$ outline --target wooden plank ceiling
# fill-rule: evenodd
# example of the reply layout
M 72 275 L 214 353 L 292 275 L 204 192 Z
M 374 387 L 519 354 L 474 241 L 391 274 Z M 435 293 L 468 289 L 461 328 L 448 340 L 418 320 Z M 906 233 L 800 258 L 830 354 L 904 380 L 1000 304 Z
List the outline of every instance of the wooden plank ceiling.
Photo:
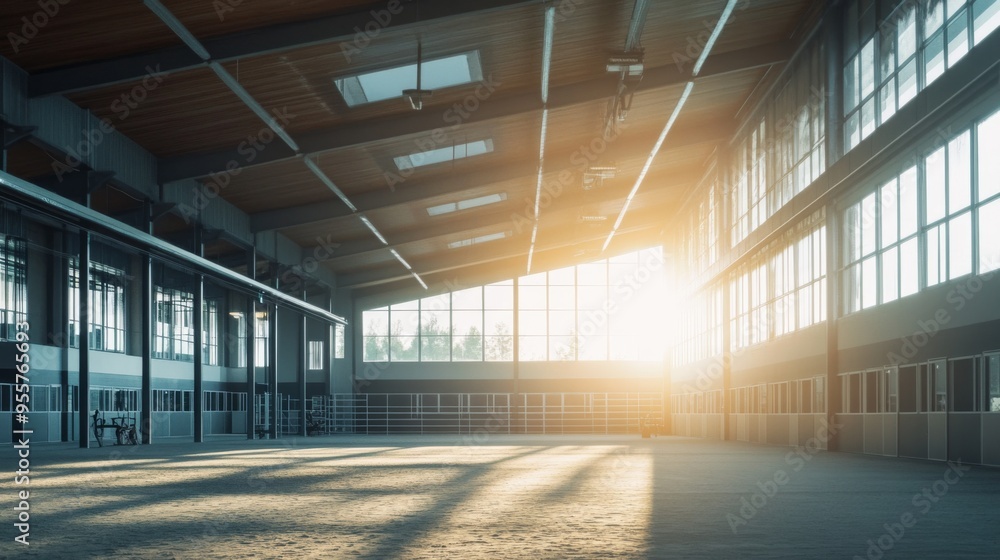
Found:
M 115 123 L 117 128 L 159 158 L 161 179 L 203 179 L 248 141 L 270 140 L 220 194 L 250 216 L 256 231 L 277 230 L 305 248 L 317 246 L 317 239 L 336 239 L 339 251 L 323 263 L 345 284 L 368 292 L 408 287 L 415 282 L 388 249 L 395 248 L 430 285 L 464 274 L 497 280 L 525 274 L 539 159 L 544 6 L 542 1 L 494 2 L 481 11 L 452 0 L 386 2 L 307 0 L 256 2 L 163 0 L 163 4 L 198 41 L 247 53 L 220 63 L 265 110 L 283 115 L 285 130 L 299 143 L 298 158 L 205 63 L 169 71 L 123 118 L 115 103 L 142 86 L 142 77 L 89 83 L 65 93 L 70 100 Z M 550 83 L 551 100 L 543 175 L 548 191 L 540 216 L 535 270 L 601 257 L 601 246 L 681 93 L 692 62 L 725 7 L 726 1 L 650 2 L 640 38 L 646 71 L 655 77 L 639 83 L 626 119 L 611 142 L 601 138 L 618 79 L 606 72 L 607 57 L 623 51 L 635 0 L 565 0 L 557 5 Z M 686 197 L 700 180 L 719 145 L 731 139 L 738 117 L 793 52 L 803 22 L 816 15 L 818 3 L 801 0 L 741 1 L 711 53 L 723 72 L 701 78 L 652 167 L 606 255 L 658 242 Z M 187 48 L 179 37 L 143 2 L 66 2 L 26 43 L 0 43 L 0 53 L 32 75 L 92 68 L 127 57 Z M 435 91 L 417 113 L 403 97 L 349 107 L 333 80 L 415 63 L 419 41 L 425 61 L 475 51 L 485 80 Z M 287 31 L 281 45 L 254 52 L 257 36 L 312 21 L 373 23 L 372 11 L 398 5 L 403 23 L 368 26 L 377 31 L 356 44 L 354 33 L 298 45 Z M 448 148 L 479 140 L 491 141 L 493 152 L 419 168 L 403 177 L 393 160 L 429 148 Z M 0 29 L 17 30 L 40 9 L 36 0 L 5 0 L 0 7 Z M 33 178 L 44 171 L 48 156 L 32 149 L 11 150 L 11 169 Z M 500 202 L 438 216 L 429 215 L 430 207 L 499 193 Z M 246 264 L 238 246 L 217 240 L 208 255 L 236 268 Z M 591 164 L 616 166 L 617 176 L 585 190 L 583 173 Z M 360 211 L 354 213 L 301 160 L 307 155 Z M 127 211 L 131 201 L 106 193 L 100 203 L 109 213 Z M 449 248 L 455 242 L 497 233 L 508 236 L 488 244 Z M 390 243 L 384 247 L 358 218 L 362 211 Z M 168 220 L 161 226 L 177 236 L 180 225 Z

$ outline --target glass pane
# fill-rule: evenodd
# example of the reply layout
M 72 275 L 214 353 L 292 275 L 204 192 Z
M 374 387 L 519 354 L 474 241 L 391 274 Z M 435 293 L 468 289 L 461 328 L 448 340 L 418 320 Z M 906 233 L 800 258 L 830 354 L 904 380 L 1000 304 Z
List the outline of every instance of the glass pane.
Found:
M 575 268 L 571 267 L 550 271 L 548 274 L 548 284 L 550 285 L 571 286 L 575 284 Z
M 899 274 L 897 249 L 895 247 L 886 251 L 881 255 L 882 275 L 882 303 L 892 302 L 899 297 Z
M 905 171 L 900 175 L 899 182 L 899 210 L 900 216 L 899 220 L 900 232 L 900 237 L 905 238 L 916 233 L 918 222 L 918 209 L 916 172 L 916 168 L 914 167 Z
M 876 126 L 875 117 L 875 99 L 871 98 L 862 106 L 861 113 L 861 138 L 866 138 L 874 131 Z
M 446 336 L 423 336 L 421 339 L 421 353 L 420 357 L 421 361 L 449 361 L 451 357 L 449 346 L 451 342 L 451 338 Z
M 978 45 L 988 35 L 994 30 L 1000 27 L 1000 0 L 976 0 L 973 7 L 974 19 L 974 30 L 975 44 Z
M 576 300 L 575 288 L 571 285 L 567 286 L 559 286 L 550 286 L 548 289 L 548 307 L 551 309 L 575 309 Z
M 549 361 L 576 361 L 576 344 L 577 340 L 575 336 L 549 336 Z
M 925 68 L 925 84 L 930 84 L 944 73 L 945 69 L 944 46 L 944 34 L 940 33 L 926 43 L 924 52 Z
M 878 287 L 877 280 L 877 259 L 873 256 L 863 261 L 862 266 L 862 308 L 866 309 L 877 304 Z
M 451 295 L 452 299 L 451 306 L 454 309 L 482 309 L 482 287 L 468 289 L 454 292 Z
M 948 233 L 949 245 L 949 278 L 954 279 L 972 272 L 972 246 L 971 213 L 967 212 L 950 220 Z
M 916 54 L 917 37 L 916 14 L 916 6 L 911 3 L 906 3 L 900 9 L 904 12 L 897 18 L 898 32 L 898 60 L 900 64 L 904 63 L 907 59 Z
M 597 335 L 589 336 L 581 335 L 578 339 L 578 359 L 582 360 L 599 361 L 608 359 L 608 337 L 605 335 Z
M 846 150 L 849 151 L 855 147 L 859 143 L 861 138 L 860 133 L 860 111 L 858 111 L 849 116 L 845 124 L 845 142 Z
M 485 351 L 485 357 L 486 361 L 513 361 L 513 337 L 509 335 L 505 336 L 487 336 L 484 341 Z
M 545 309 L 547 305 L 547 290 L 545 286 L 526 286 L 522 285 L 518 287 L 519 293 L 518 303 L 521 310 L 528 309 L 534 310 L 537 309 Z
M 900 297 L 905 297 L 917 293 L 919 286 L 919 250 L 918 239 L 914 237 L 900 246 L 900 268 L 899 272 L 900 284 Z
M 949 24 L 947 30 L 947 45 L 948 55 L 947 62 L 949 68 L 953 66 L 967 53 L 969 48 L 968 33 L 968 24 L 964 10 L 961 15 Z
M 522 361 L 543 361 L 547 359 L 547 337 L 543 336 L 521 336 L 519 339 L 519 359 Z
M 880 79 L 884 81 L 888 77 L 892 75 L 896 69 L 896 53 L 895 26 L 889 24 L 881 36 L 878 58 L 880 75 Z
M 513 311 L 501 311 L 497 310 L 491 311 L 484 311 L 484 316 L 485 334 L 493 336 L 510 336 L 513 331 L 512 327 L 513 323 Z
M 880 90 L 879 95 L 879 122 L 883 123 L 889 119 L 896 112 L 897 108 L 896 101 L 896 79 L 894 75 Z
M 863 99 L 870 95 L 874 91 L 875 85 L 875 57 L 874 36 L 862 47 L 860 58 L 860 75 L 861 97 Z
M 926 286 L 932 286 L 938 284 L 943 280 L 945 275 L 941 250 L 945 226 L 943 224 L 932 228 L 927 231 L 926 245 L 927 259 L 926 257 L 927 279 Z
M 898 80 L 898 88 L 899 92 L 898 99 L 899 108 L 905 105 L 916 96 L 918 92 L 917 73 L 917 62 L 915 58 L 900 69 Z
M 364 335 L 382 335 L 386 336 L 389 334 L 388 317 L 388 310 L 384 310 L 365 311 L 362 318 Z
M 599 286 L 607 284 L 607 261 L 601 261 L 577 266 L 577 284 L 583 286 Z
M 954 213 L 968 207 L 971 202 L 971 174 L 970 131 L 965 131 L 950 142 L 948 146 L 948 157 L 949 181 L 948 185 L 949 199 L 949 213 Z
M 484 291 L 484 309 L 513 309 L 513 282 L 509 281 L 505 283 L 499 283 L 485 286 Z
M 1000 157 L 996 157 L 1000 152 L 1000 112 L 996 112 L 978 126 L 978 200 L 982 201 L 986 200 L 1000 192 Z
M 944 21 L 944 4 L 943 0 L 923 0 L 925 17 L 924 20 L 925 36 L 929 36 L 939 29 L 940 29 Z
M 862 242 L 862 254 L 867 255 L 875 251 L 877 247 L 876 242 L 877 204 L 876 194 L 872 193 L 863 199 L 861 208 Z
M 521 311 L 519 314 L 519 333 L 523 335 L 544 335 L 548 333 L 547 324 L 547 311 Z
M 849 112 L 855 108 L 859 102 L 859 91 L 858 79 L 859 65 L 858 57 L 854 56 L 847 64 L 844 73 L 844 77 L 845 111 Z
M 926 158 L 925 163 L 926 198 L 926 223 L 931 224 L 943 218 L 946 214 L 946 186 L 945 163 L 945 148 L 941 148 Z
M 576 335 L 576 312 L 571 310 L 569 311 L 549 311 L 549 323 L 548 334 L 561 336 L 568 335 Z
M 979 274 L 1000 268 L 1000 198 L 979 208 L 979 230 L 978 234 L 979 252 Z
M 610 306 L 608 300 L 609 299 L 607 286 L 581 286 L 577 288 L 578 309 L 588 309 L 593 310 L 605 308 Z
M 898 211 L 897 204 L 899 203 L 897 181 L 895 179 L 884 185 L 880 190 L 881 241 L 880 247 L 886 247 L 895 243 L 898 241 Z
M 452 339 L 452 359 L 455 361 L 479 361 L 483 359 L 484 341 L 480 328 L 475 325 L 470 325 L 461 331 L 456 331 L 455 335 Z
M 860 203 L 848 208 L 845 214 L 845 244 L 845 261 L 849 263 L 857 262 L 861 255 L 861 235 L 860 212 Z
M 391 336 L 415 336 L 418 334 L 419 316 L 419 311 L 396 311 L 394 307 L 390 313 L 390 318 L 392 323 Z
M 418 343 L 418 338 L 413 336 L 395 336 L 390 339 L 390 345 L 391 361 L 417 361 L 419 352 Z

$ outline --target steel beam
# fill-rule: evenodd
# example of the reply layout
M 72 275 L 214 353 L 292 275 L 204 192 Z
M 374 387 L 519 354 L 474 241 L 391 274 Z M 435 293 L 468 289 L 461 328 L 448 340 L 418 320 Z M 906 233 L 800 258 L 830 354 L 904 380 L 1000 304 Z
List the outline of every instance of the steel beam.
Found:
M 537 0 L 478 0 L 474 3 L 463 0 L 426 0 L 405 4 L 398 0 L 382 8 L 347 14 L 314 18 L 302 21 L 281 24 L 205 39 L 200 41 L 212 61 L 222 63 L 277 53 L 310 46 L 341 42 L 351 47 L 358 30 L 375 23 L 382 32 L 421 25 L 438 24 L 457 17 L 476 14 L 484 16 L 491 11 L 541 2 Z M 116 84 L 138 80 L 152 73 L 173 73 L 208 66 L 205 61 L 185 45 L 111 59 L 64 67 L 38 73 L 31 77 L 29 87 L 32 96 L 63 94 L 94 89 Z M 390 13 L 391 6 L 398 7 Z
M 183 269 L 208 275 L 240 290 L 261 295 L 272 301 L 308 314 L 321 320 L 346 324 L 346 320 L 318 307 L 306 303 L 266 285 L 233 272 L 201 257 L 175 247 L 155 237 L 72 201 L 54 194 L 4 172 L 0 172 L 0 195 L 45 215 L 51 216 L 109 238 L 130 247 L 148 252 Z
M 392 247 L 399 247 L 407 244 L 424 242 L 447 236 L 457 236 L 467 232 L 482 230 L 510 230 L 517 236 L 519 212 L 527 223 L 528 217 L 523 215 L 524 201 L 507 202 L 495 211 L 487 213 L 480 212 L 464 218 L 445 221 L 429 226 L 397 233 L 388 233 L 387 235 Z M 568 195 L 559 199 L 558 204 L 549 209 L 554 219 L 559 215 L 591 205 L 598 205 L 624 200 L 623 193 L 608 190 L 596 193 L 592 199 L 578 194 Z M 336 256 L 323 262 L 335 268 L 356 259 L 383 252 L 388 253 L 388 248 L 376 240 L 367 239 L 342 244 Z M 638 196 L 642 198 L 666 194 L 679 184 L 688 185 L 695 184 L 703 173 L 693 172 L 680 175 L 668 186 L 646 191 Z M 530 226 L 526 233 L 530 233 Z
M 472 246 L 454 250 L 447 255 L 412 261 L 411 266 L 423 276 L 461 269 L 527 255 L 528 247 L 523 239 L 517 238 L 507 241 L 497 241 L 479 246 Z M 371 286 L 392 281 L 411 278 L 408 272 L 394 262 L 386 266 L 359 273 L 340 276 L 340 287 L 357 288 Z M 544 240 L 537 252 L 557 250 L 605 238 L 608 234 L 604 227 L 588 235 L 579 235 L 572 231 L 554 234 L 549 230 L 540 231 L 539 238 Z M 663 226 L 654 219 L 654 212 L 640 214 L 647 217 L 649 221 L 637 220 L 639 225 L 621 228 L 620 232 L 631 233 L 658 229 Z
M 392 192 L 382 191 L 369 191 L 352 196 L 360 213 L 371 213 L 413 203 L 427 201 L 444 196 L 453 195 L 511 181 L 524 181 L 533 185 L 538 173 L 537 163 L 514 162 L 489 167 L 458 176 L 431 180 L 415 180 Z M 330 222 L 330 229 L 335 230 L 339 219 L 352 225 L 357 218 L 338 201 L 308 204 L 250 214 L 251 231 L 257 232 L 280 229 L 321 222 Z M 677 134 L 664 144 L 664 150 L 676 150 L 704 143 L 727 141 L 731 136 L 734 126 L 728 121 L 702 123 L 699 127 L 678 129 Z M 654 136 L 625 140 L 620 144 L 612 144 L 595 164 L 613 161 L 620 162 L 646 153 L 654 140 Z M 554 166 L 548 177 L 558 178 L 562 171 L 567 169 L 574 173 L 582 173 L 578 160 L 581 156 L 581 149 L 553 154 L 546 160 Z M 575 183 L 564 187 L 572 189 L 579 184 Z
M 443 127 L 440 112 L 426 110 L 406 115 L 347 125 L 296 135 L 296 141 L 303 154 L 311 154 L 363 145 L 401 137 L 431 134 Z M 795 48 L 791 42 L 776 43 L 710 56 L 696 80 L 776 64 L 787 60 Z M 245 168 L 252 165 L 235 148 L 219 152 L 187 155 L 161 160 L 159 167 L 159 181 L 163 183 L 202 177 L 225 170 L 230 162 L 239 162 Z M 614 76 L 605 75 L 598 78 L 552 88 L 548 105 L 550 110 L 602 101 L 614 95 L 617 81 Z M 483 104 L 464 121 L 461 127 L 515 116 L 541 112 L 542 104 L 536 93 L 520 93 L 501 98 L 496 96 Z M 690 71 L 675 65 L 667 65 L 646 70 L 642 81 L 636 88 L 637 92 L 682 85 L 691 80 Z M 297 156 L 290 149 L 269 149 L 256 154 L 252 166 L 291 159 Z
M 79 236 L 79 264 L 78 281 L 79 297 L 78 304 L 79 330 L 79 393 L 78 397 L 79 405 L 79 446 L 86 449 L 90 447 L 91 424 L 90 407 L 90 350 L 89 345 L 90 323 L 90 291 L 91 235 L 88 230 L 81 230 Z M 92 420 L 97 423 L 97 418 Z

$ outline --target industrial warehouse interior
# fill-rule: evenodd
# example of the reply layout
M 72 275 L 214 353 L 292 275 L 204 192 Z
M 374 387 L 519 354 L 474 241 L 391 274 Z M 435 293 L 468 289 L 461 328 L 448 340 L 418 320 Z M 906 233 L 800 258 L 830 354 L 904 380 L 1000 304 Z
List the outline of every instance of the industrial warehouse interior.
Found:
M 1000 0 L 63 0 L 4 0 L 0 7 L 0 426 L 3 558 L 716 559 L 759 558 L 1000 559 L 1000 284 L 1000 83 Z

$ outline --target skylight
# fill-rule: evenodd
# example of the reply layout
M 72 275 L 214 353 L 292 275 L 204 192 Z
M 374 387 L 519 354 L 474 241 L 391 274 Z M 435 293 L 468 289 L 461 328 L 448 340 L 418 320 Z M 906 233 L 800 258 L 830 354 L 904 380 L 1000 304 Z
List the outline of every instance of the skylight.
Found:
M 502 239 L 509 237 L 511 233 L 509 230 L 504 232 L 500 232 L 454 242 L 448 244 L 449 249 L 453 249 L 460 248 Z
M 506 193 L 498 193 L 455 202 L 452 202 L 427 208 L 427 211 L 430 216 L 436 216 L 473 208 L 495 203 L 501 202 L 507 199 Z
M 493 152 L 493 139 L 487 139 L 458 145 L 450 146 L 413 154 L 395 157 L 394 161 L 397 167 L 401 171 L 429 165 L 451 161 Z
M 403 90 L 417 87 L 417 64 L 408 65 L 375 71 L 355 76 L 335 79 L 334 82 L 349 107 L 401 97 Z M 437 90 L 483 80 L 482 70 L 478 50 L 422 62 L 422 89 Z

